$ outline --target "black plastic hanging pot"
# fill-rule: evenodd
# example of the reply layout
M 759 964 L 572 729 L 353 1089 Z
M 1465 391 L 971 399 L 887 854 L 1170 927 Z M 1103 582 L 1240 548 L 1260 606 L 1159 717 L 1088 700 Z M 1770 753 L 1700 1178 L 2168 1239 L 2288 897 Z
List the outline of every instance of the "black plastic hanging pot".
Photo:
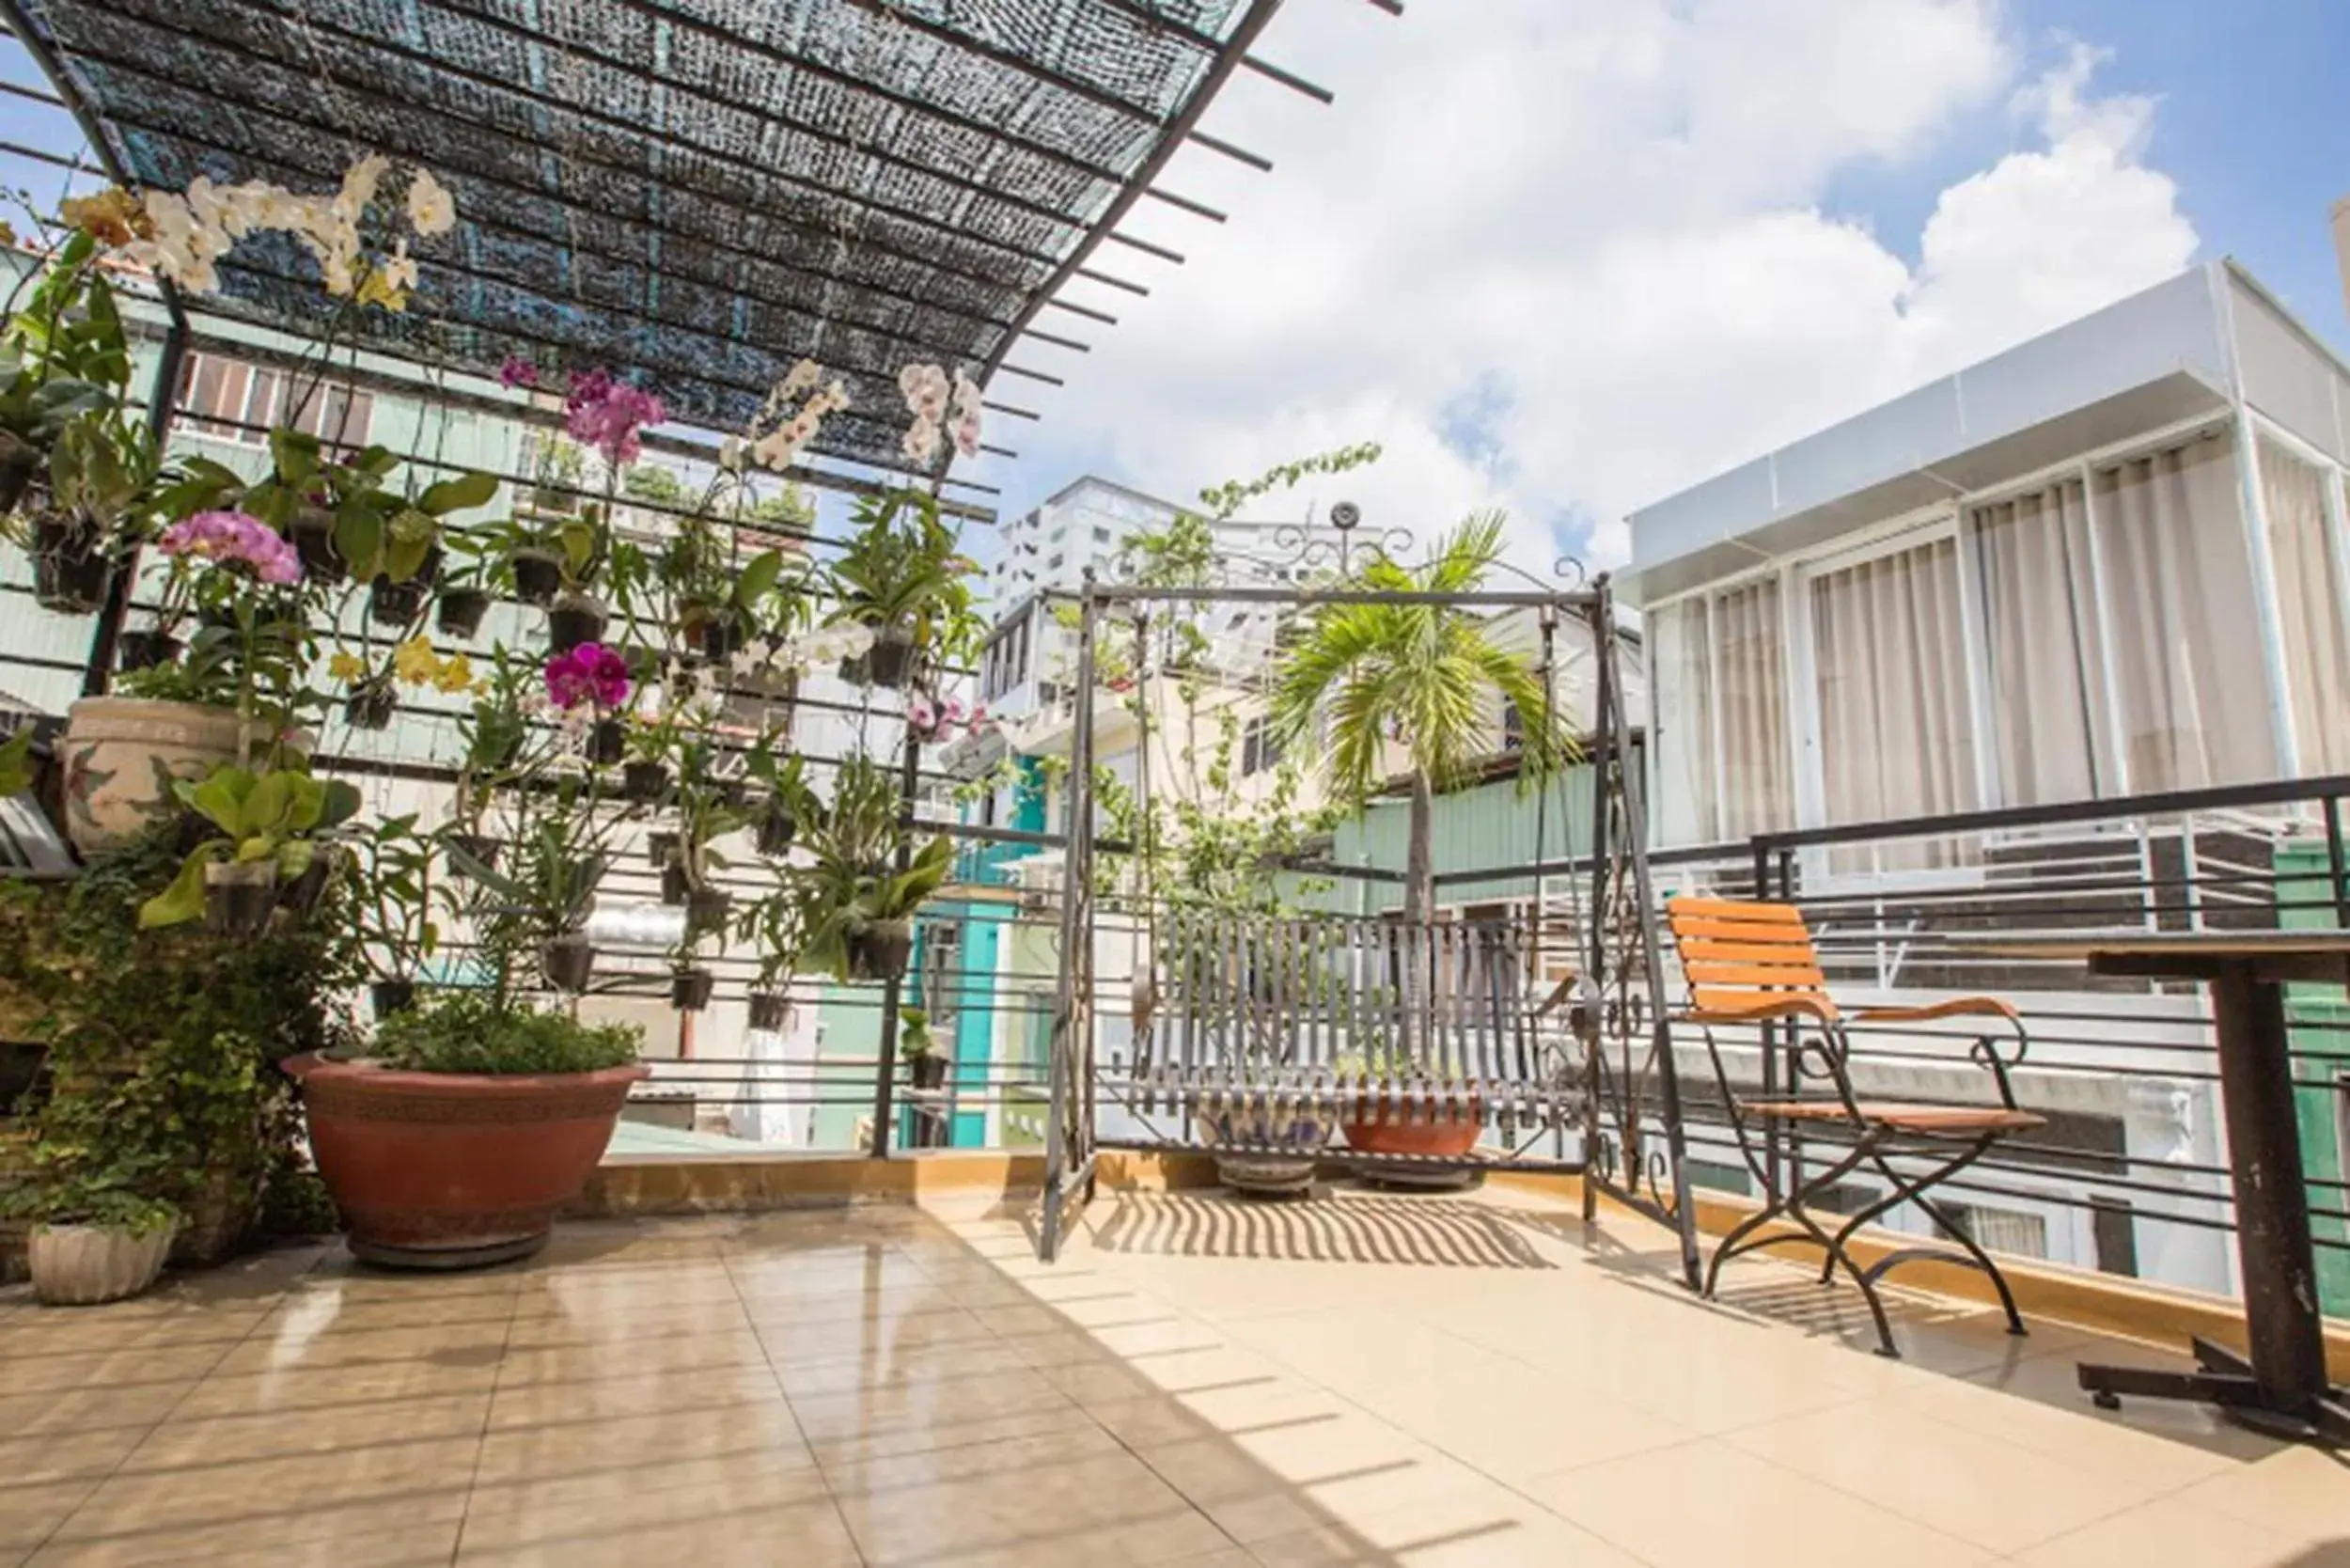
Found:
M 771 802 L 760 820 L 757 832 L 756 846 L 760 854 L 772 856 L 780 856 L 788 852 L 795 837 L 798 824 L 795 817 L 787 806 L 779 800 Z
M 686 1011 L 699 1011 L 707 1007 L 714 987 L 714 974 L 707 969 L 697 968 L 673 971 L 670 1001 L 675 1009 Z
M 376 623 L 404 627 L 415 622 L 422 609 L 430 585 L 420 577 L 396 583 L 386 575 L 378 574 L 371 584 L 368 600 L 368 616 Z
M 345 703 L 345 719 L 354 729 L 379 731 L 386 729 L 399 704 L 396 692 L 387 687 L 367 688 L 352 693 Z
M 693 891 L 690 879 L 684 867 L 673 860 L 663 865 L 661 875 L 661 901 L 666 906 L 680 907 L 687 905 Z
M 783 992 L 753 991 L 748 996 L 748 1027 L 755 1030 L 780 1031 L 784 1027 L 789 999 Z
M 903 976 L 912 949 L 912 922 L 903 919 L 872 921 L 850 933 L 845 943 L 852 979 L 867 980 L 884 980 Z
M 597 720 L 589 729 L 587 745 L 588 760 L 593 764 L 607 766 L 621 761 L 625 747 L 625 728 L 618 717 L 608 717 Z
M 668 780 L 668 770 L 666 764 L 655 761 L 630 761 L 623 767 L 623 793 L 630 801 L 642 804 L 657 801 L 666 791 Z
M 842 658 L 837 668 L 838 677 L 845 683 L 861 687 L 870 683 L 867 655 L 861 654 Z
M 159 630 L 122 633 L 118 645 L 119 666 L 125 672 L 166 666 L 177 660 L 184 647 L 178 637 Z
M 657 831 L 650 835 L 648 840 L 648 856 L 655 869 L 666 870 L 677 856 L 681 842 L 680 835 L 674 832 Z
M 449 868 L 450 875 L 462 879 L 471 875 L 462 863 L 454 858 L 454 854 L 461 854 L 485 870 L 494 870 L 503 841 L 486 835 L 475 834 L 451 834 L 448 840 L 449 848 L 453 853 Z
M 913 635 L 909 629 L 893 625 L 878 629 L 872 644 L 865 655 L 866 668 L 872 685 L 895 690 L 902 685 L 911 667 L 915 650 Z
M 350 567 L 334 541 L 335 517 L 329 512 L 307 509 L 294 518 L 288 532 L 307 576 L 314 582 L 329 585 L 340 584 L 348 578 Z
M 714 932 L 722 927 L 731 908 L 731 894 L 720 889 L 701 888 L 689 891 L 686 902 L 688 930 L 699 933 Z
M 917 1090 L 933 1090 L 943 1089 L 949 1062 L 945 1055 L 934 1052 L 925 1052 L 907 1058 L 913 1087 Z
M 731 660 L 744 645 L 745 636 L 742 621 L 730 612 L 723 612 L 704 622 L 700 630 L 700 644 L 703 654 L 713 663 L 723 663 Z
M 373 982 L 370 987 L 370 997 L 375 1016 L 380 1019 L 413 1011 L 415 1003 L 415 982 L 412 980 L 391 980 Z
M 96 612 L 104 602 L 115 560 L 93 532 L 74 529 L 48 516 L 36 525 L 34 556 L 36 602 L 43 608 L 59 614 L 81 615 Z
M 585 934 L 573 933 L 549 940 L 541 945 L 540 956 L 542 974 L 550 986 L 559 990 L 575 993 L 585 991 L 589 983 L 595 955 L 593 947 Z
M 550 654 L 563 654 L 583 644 L 599 640 L 608 620 L 603 606 L 585 595 L 570 594 L 556 601 L 548 610 L 548 647 Z
M 329 847 L 321 847 L 314 851 L 308 864 L 298 877 L 280 885 L 277 905 L 297 917 L 306 917 L 316 909 L 334 869 L 335 851 Z
M 562 559 L 554 553 L 536 549 L 515 551 L 509 558 L 518 598 L 534 606 L 544 607 L 551 604 L 560 589 Z
M 490 593 L 478 588 L 455 588 L 445 591 L 438 602 L 435 626 L 444 635 L 459 640 L 470 640 L 477 636 L 492 603 Z
M 6 455 L 0 455 L 0 513 L 14 512 L 24 499 L 30 483 L 45 465 L 44 454 L 38 448 L 12 434 L 3 438 L 8 447 Z
M 216 935 L 249 936 L 263 931 L 278 901 L 274 863 L 266 861 L 216 863 L 205 868 L 206 920 L 207 930 Z

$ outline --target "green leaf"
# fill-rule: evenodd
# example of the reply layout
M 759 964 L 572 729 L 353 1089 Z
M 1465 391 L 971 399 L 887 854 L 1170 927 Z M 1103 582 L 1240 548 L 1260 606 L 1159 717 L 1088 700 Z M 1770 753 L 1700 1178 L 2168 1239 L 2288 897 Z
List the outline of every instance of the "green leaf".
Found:
M 274 835 L 286 824 L 294 804 L 296 776 L 281 770 L 263 773 L 254 783 L 242 807 L 240 836 Z
M 271 431 L 268 438 L 276 478 L 285 485 L 298 490 L 306 486 L 316 475 L 320 467 L 321 441 L 316 435 L 287 427 L 279 427 Z
M 300 877 L 309 869 L 316 856 L 318 847 L 312 839 L 292 839 L 277 847 L 275 854 L 278 876 L 284 881 L 290 881 Z
M 217 840 L 202 845 L 185 860 L 171 884 L 141 905 L 137 921 L 141 929 L 151 929 L 182 923 L 203 916 L 205 904 L 205 870 L 226 846 Z
M 751 559 L 744 568 L 736 584 L 733 600 L 738 607 L 746 610 L 752 609 L 774 590 L 784 567 L 784 557 L 780 551 L 769 550 Z
M 330 830 L 354 818 L 363 806 L 363 798 L 359 788 L 346 780 L 336 779 L 323 782 L 320 815 L 313 825 L 320 830 Z M 413 815 L 403 820 L 412 823 L 415 820 Z
M 384 525 L 375 509 L 363 500 L 346 504 L 337 517 L 334 533 L 336 548 L 345 561 L 363 575 L 377 562 L 384 545 Z
M 495 495 L 499 481 L 495 474 L 475 471 L 428 486 L 415 503 L 417 510 L 435 517 L 485 505 Z
M 222 766 L 199 783 L 192 784 L 182 780 L 174 789 L 185 804 L 201 814 L 223 833 L 231 837 L 243 836 L 243 802 L 254 787 L 254 776 L 232 766 Z

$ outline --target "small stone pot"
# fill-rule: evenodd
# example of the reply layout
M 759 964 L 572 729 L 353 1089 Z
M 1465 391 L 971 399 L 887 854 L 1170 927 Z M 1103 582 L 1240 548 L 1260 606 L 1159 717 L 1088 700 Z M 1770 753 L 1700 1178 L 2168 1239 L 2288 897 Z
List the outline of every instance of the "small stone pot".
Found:
M 595 953 L 592 946 L 584 934 L 573 933 L 542 943 L 540 955 L 541 971 L 549 985 L 559 990 L 575 993 L 585 991 L 592 974 Z
M 583 644 L 599 640 L 607 623 L 607 613 L 601 604 L 584 595 L 569 594 L 559 599 L 549 608 L 547 617 L 548 649 L 551 655 L 565 653 Z
M 629 761 L 623 767 L 623 792 L 630 801 L 643 804 L 657 801 L 666 790 L 669 775 L 666 764 L 655 761 Z
M 625 748 L 625 728 L 618 717 L 607 717 L 596 721 L 589 729 L 586 748 L 588 760 L 593 764 L 607 766 L 621 761 Z
M 868 675 L 872 685 L 894 690 L 902 685 L 914 661 L 915 642 L 910 629 L 892 625 L 879 629 L 865 657 Z
M 333 514 L 318 509 L 306 509 L 295 517 L 288 532 L 307 576 L 313 581 L 331 586 L 344 582 L 349 577 L 349 565 L 335 543 L 333 536 L 336 521 Z
M 562 558 L 548 550 L 526 549 L 514 552 L 509 558 L 518 596 L 525 603 L 540 607 L 550 606 L 560 589 Z
M 246 863 L 227 862 L 208 865 L 205 871 L 207 930 L 216 935 L 249 936 L 263 931 L 277 902 L 276 870 L 273 862 L 265 860 Z
M 478 588 L 455 588 L 444 591 L 436 606 L 436 627 L 443 635 L 458 640 L 471 640 L 477 636 L 492 603 L 490 593 Z
M 708 969 L 694 968 L 675 971 L 672 976 L 671 999 L 673 1007 L 680 1011 L 699 1011 L 706 1008 L 712 996 L 714 986 L 714 974 Z
M 174 1227 L 165 1226 L 141 1235 L 113 1225 L 51 1224 L 33 1227 L 27 1241 L 27 1261 L 36 1297 L 47 1305 L 74 1306 L 99 1305 L 138 1295 L 152 1285 L 160 1274 L 174 1237 Z
M 789 998 L 785 994 L 777 992 L 753 991 L 748 996 L 748 1027 L 755 1030 L 779 1031 L 784 1028 L 789 1006 Z
M 183 645 L 178 637 L 159 630 L 122 633 L 118 644 L 119 668 L 126 672 L 166 666 L 176 661 L 183 650 Z
M 913 939 L 911 922 L 905 919 L 869 921 L 862 929 L 850 933 L 845 944 L 851 979 L 866 980 L 884 980 L 902 976 L 910 958 Z
M 354 692 L 347 698 L 344 711 L 347 722 L 355 729 L 379 731 L 387 728 L 399 705 L 398 694 L 388 686 L 366 688 Z
M 392 980 L 373 982 L 370 987 L 370 998 L 375 1015 L 379 1020 L 414 1010 L 416 984 L 411 980 Z
M 761 855 L 780 857 L 788 852 L 795 837 L 798 824 L 796 819 L 788 807 L 778 800 L 771 802 L 760 822 L 756 838 L 756 847 Z

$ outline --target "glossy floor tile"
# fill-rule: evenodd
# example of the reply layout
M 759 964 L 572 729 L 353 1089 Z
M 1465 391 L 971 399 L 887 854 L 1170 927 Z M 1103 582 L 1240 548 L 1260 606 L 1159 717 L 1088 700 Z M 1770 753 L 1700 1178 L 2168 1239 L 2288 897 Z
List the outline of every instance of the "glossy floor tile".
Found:
M 788 1562 L 820 1568 L 1423 1568 L 2129 1564 L 2133 1568 L 2350 1568 L 2350 1463 L 2259 1439 L 2195 1407 L 2144 1402 L 2096 1412 L 2072 1381 L 2076 1357 L 2170 1359 L 2050 1323 L 2019 1340 L 1979 1308 L 1917 1295 L 1899 1302 L 1903 1360 L 1880 1359 L 1853 1296 L 1766 1259 L 1733 1266 L 1718 1302 L 1695 1301 L 1674 1283 L 1668 1238 L 1628 1218 L 1586 1231 L 1571 1209 L 1515 1192 L 1409 1198 L 1342 1191 L 1311 1204 L 1259 1206 L 1214 1194 L 1104 1196 L 1049 1268 L 1033 1258 L 1029 1215 L 989 1202 L 569 1226 L 538 1260 L 446 1279 L 375 1274 L 331 1247 L 274 1252 L 111 1309 L 51 1311 L 0 1291 L 0 1564 L 426 1565 Z

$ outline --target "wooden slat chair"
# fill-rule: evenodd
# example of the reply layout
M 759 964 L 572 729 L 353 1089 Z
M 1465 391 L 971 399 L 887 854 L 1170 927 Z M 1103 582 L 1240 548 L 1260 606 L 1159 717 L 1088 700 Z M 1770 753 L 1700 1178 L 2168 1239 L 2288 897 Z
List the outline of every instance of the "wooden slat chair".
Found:
M 1957 1215 L 1927 1194 L 1983 1156 L 2003 1138 L 2045 1125 L 2045 1119 L 2016 1106 L 2009 1071 L 2025 1057 L 2029 1038 L 2013 1007 L 1997 998 L 1968 996 L 1920 1007 L 1877 1007 L 1853 1011 L 1852 1023 L 1910 1023 L 1954 1017 L 1981 1017 L 2013 1038 L 2012 1057 L 1991 1032 L 1976 1038 L 1968 1056 L 1993 1076 L 1997 1105 L 1945 1105 L 1858 1099 L 1850 1081 L 1847 1016 L 1831 998 L 1804 915 L 1793 905 L 1682 897 L 1668 901 L 1668 917 L 1689 988 L 1689 1007 L 1680 1019 L 1701 1027 L 1742 1154 L 1765 1194 L 1762 1208 L 1725 1234 L 1709 1265 L 1704 1293 L 1713 1296 L 1725 1262 L 1742 1252 L 1792 1241 L 1823 1247 L 1822 1283 L 1841 1265 L 1857 1283 L 1873 1317 L 1883 1356 L 1900 1356 L 1875 1285 L 1894 1266 L 1924 1259 L 1971 1265 L 1984 1271 L 1997 1290 L 2013 1334 L 2027 1332 L 2002 1273 Z M 1784 1022 L 1793 1027 L 1791 1094 L 1767 1100 L 1741 1098 L 1725 1069 L 1713 1027 Z M 1784 1191 L 1749 1131 L 1760 1121 L 1767 1141 L 1778 1123 L 1824 1125 L 1853 1140 L 1841 1157 Z M 1900 1247 L 1862 1269 L 1845 1245 L 1861 1227 L 1905 1201 L 1915 1202 L 1961 1247 Z M 1888 1183 L 1887 1192 L 1826 1231 L 1807 1204 L 1864 1165 L 1872 1165 Z M 1940 1159 L 1923 1175 L 1904 1175 L 1890 1161 L 1898 1154 Z M 1833 1093 L 1803 1093 L 1804 1080 L 1828 1083 Z M 1767 1229 L 1781 1216 L 1800 1228 L 1793 1232 Z

